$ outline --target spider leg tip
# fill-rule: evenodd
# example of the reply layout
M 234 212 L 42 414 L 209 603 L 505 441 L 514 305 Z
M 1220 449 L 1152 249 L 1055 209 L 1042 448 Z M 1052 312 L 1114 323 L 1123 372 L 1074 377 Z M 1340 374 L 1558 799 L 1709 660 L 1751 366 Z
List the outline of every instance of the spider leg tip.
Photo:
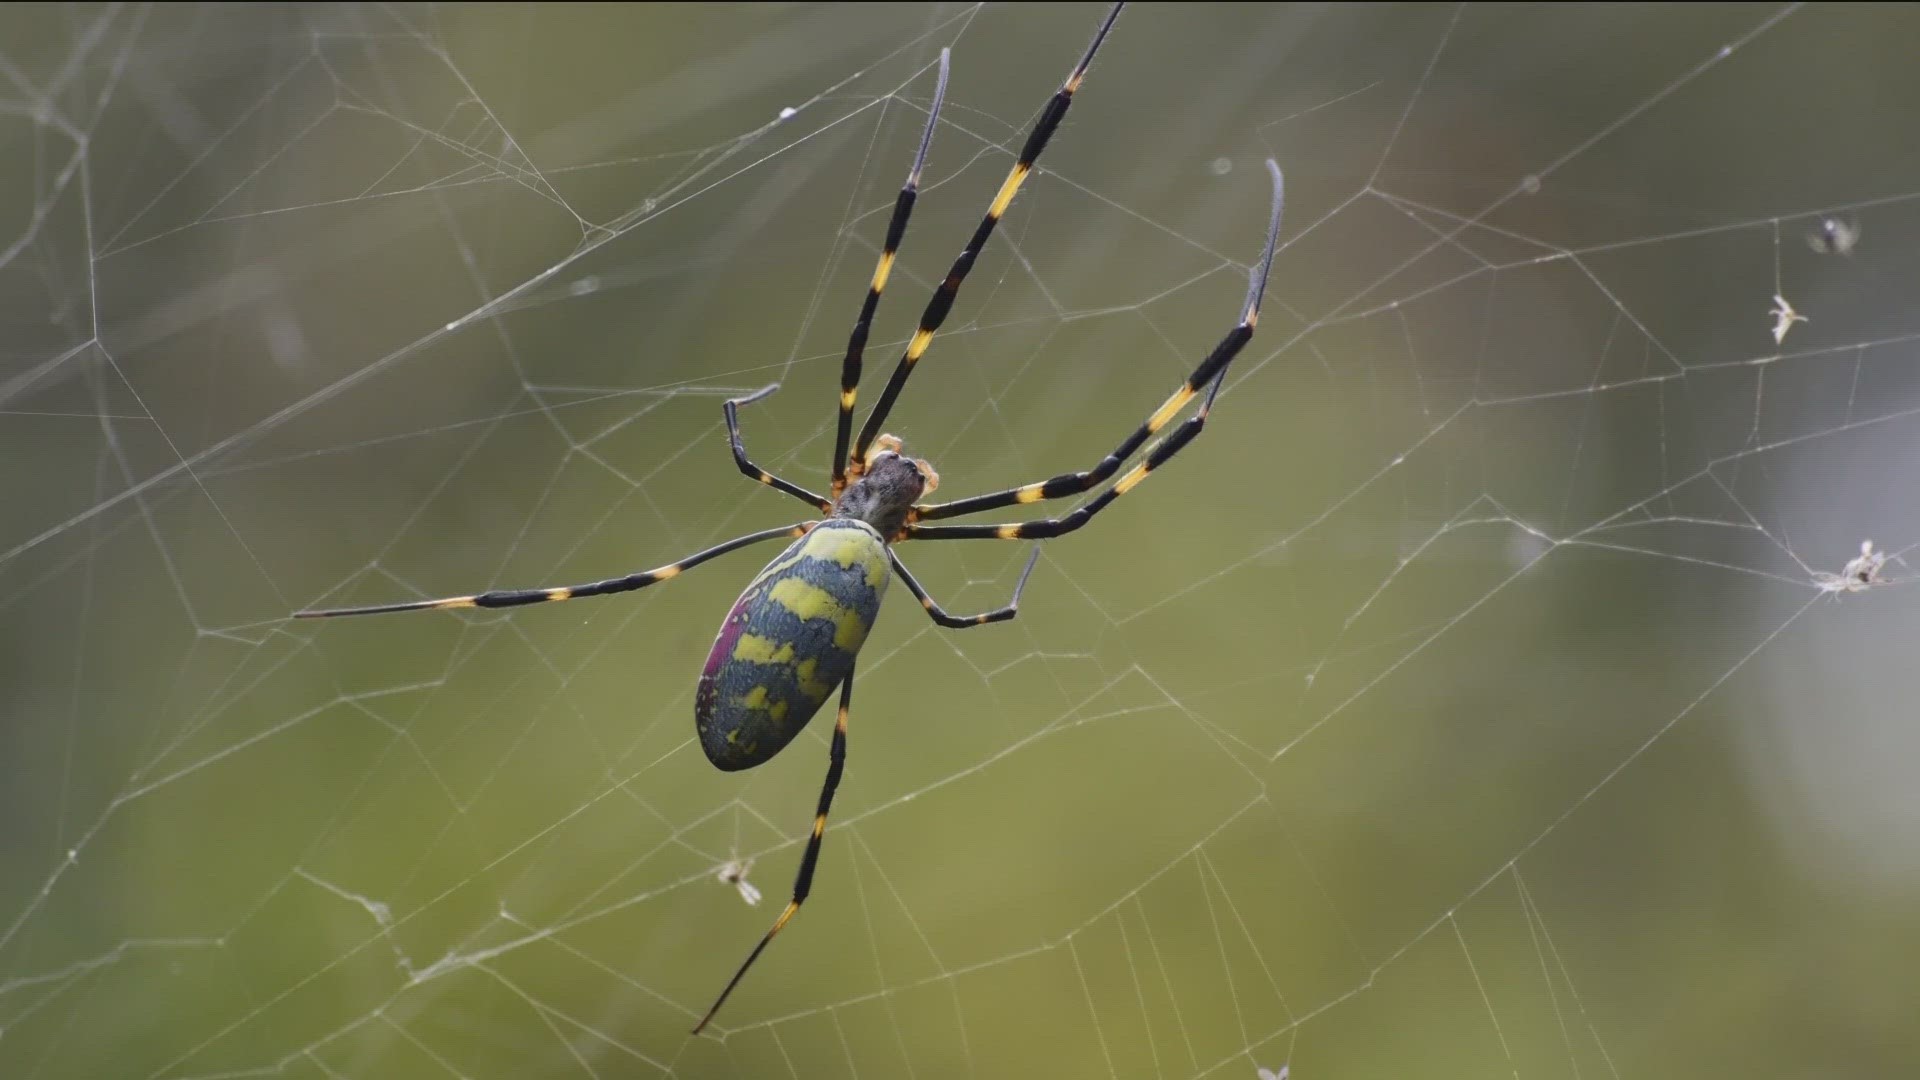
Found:
M 776 381 L 738 398 L 730 399 L 729 404 L 737 406 L 755 403 L 769 396 L 781 388 L 781 383 Z
M 1019 577 L 1013 595 L 1012 604 L 1017 605 L 1024 591 L 1041 555 L 1041 547 L 1040 543 L 1035 543 Z

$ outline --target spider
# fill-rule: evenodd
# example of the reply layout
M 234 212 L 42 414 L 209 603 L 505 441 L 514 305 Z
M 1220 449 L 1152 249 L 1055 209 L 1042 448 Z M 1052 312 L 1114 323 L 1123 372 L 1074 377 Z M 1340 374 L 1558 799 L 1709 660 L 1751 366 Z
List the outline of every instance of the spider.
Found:
M 937 625 L 959 629 L 1013 619 L 1039 552 L 1030 555 L 1006 606 L 974 615 L 952 615 L 931 597 L 903 563 L 893 545 L 906 540 L 1048 539 L 1076 531 L 1187 445 L 1201 431 L 1232 361 L 1253 336 L 1276 243 L 1284 196 L 1282 173 L 1271 159 L 1272 205 L 1262 253 L 1254 264 L 1239 320 L 1169 397 L 1111 452 L 1090 468 L 1007 489 L 944 503 L 919 503 L 939 479 L 928 462 L 902 455 L 900 438 L 877 432 L 947 314 L 971 267 L 1059 125 L 1096 54 L 1124 5 L 1113 6 L 1076 65 L 1039 114 L 982 220 L 927 303 L 913 336 L 855 438 L 852 425 L 865 344 L 914 204 L 944 96 L 950 56 L 940 53 L 939 76 L 916 156 L 895 203 L 880 255 L 843 357 L 830 494 L 824 497 L 755 465 L 743 446 L 737 410 L 778 389 L 777 384 L 722 404 L 733 458 L 742 474 L 811 505 L 824 517 L 740 536 L 658 568 L 580 585 L 501 591 L 353 608 L 299 611 L 295 619 L 427 610 L 515 607 L 644 589 L 739 548 L 786 536 L 795 541 L 753 578 L 724 618 L 697 685 L 694 712 L 699 741 L 711 765 L 729 772 L 768 762 L 797 736 L 837 687 L 839 696 L 828 767 L 789 901 L 692 1031 L 704 1029 L 774 937 L 784 928 L 809 896 L 831 805 L 843 772 L 855 663 L 892 575 L 896 575 Z M 1063 516 L 1003 524 L 935 525 L 928 522 L 1081 494 L 1105 482 L 1198 396 L 1199 407 L 1105 490 Z

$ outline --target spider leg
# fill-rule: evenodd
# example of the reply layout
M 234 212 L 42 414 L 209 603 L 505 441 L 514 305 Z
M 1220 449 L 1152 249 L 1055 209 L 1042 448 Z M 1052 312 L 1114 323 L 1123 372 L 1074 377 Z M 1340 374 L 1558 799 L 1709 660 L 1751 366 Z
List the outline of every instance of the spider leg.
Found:
M 1010 601 L 1004 606 L 990 611 L 972 615 L 956 616 L 949 613 L 935 601 L 913 576 L 895 551 L 889 548 L 889 556 L 894 570 L 936 624 L 948 628 L 964 628 L 1013 619 L 1017 614 L 1019 601 L 1040 553 L 1037 546 L 1030 556 L 1017 582 Z
M 1128 492 L 1150 473 L 1172 457 L 1200 432 L 1226 375 L 1223 370 L 1210 385 L 1199 409 L 1169 435 L 1151 448 L 1143 461 L 1126 472 L 1109 488 L 1084 505 L 1061 517 L 995 525 L 907 525 L 904 538 L 928 540 L 993 538 L 1002 539 L 1047 539 L 1076 531 L 1120 496 Z
M 293 614 L 293 618 L 317 618 L 463 608 L 501 608 L 560 601 L 632 591 L 675 577 L 684 571 L 716 557 L 753 544 L 781 537 L 798 537 L 806 534 L 817 522 L 809 521 L 748 534 L 711 547 L 664 566 L 624 576 L 578 585 L 520 590 L 499 590 L 470 595 L 351 608 L 304 610 Z
M 1051 97 L 1031 129 L 1017 159 L 980 222 L 924 309 L 919 325 L 864 424 L 853 447 L 848 467 L 856 477 L 864 468 L 866 454 L 913 369 L 949 313 L 957 293 L 994 228 L 1018 192 L 1067 111 L 1095 55 L 1125 4 L 1115 4 L 1101 23 L 1090 45 L 1058 91 Z
M 874 315 L 887 282 L 917 196 L 919 183 L 943 101 L 948 79 L 950 55 L 948 49 L 941 49 L 938 79 L 917 153 L 906 181 L 898 195 L 868 291 L 849 339 L 842 367 L 836 437 L 832 469 L 831 495 L 837 499 L 847 484 L 847 454 L 864 352 Z
M 791 899 L 773 924 L 743 962 L 709 1009 L 692 1031 L 696 1036 L 708 1024 L 767 946 L 797 912 L 810 893 L 813 876 L 817 868 L 825 829 L 833 798 L 843 773 L 846 747 L 846 731 L 854 674 L 850 669 L 842 685 L 835 727 L 830 748 L 830 762 L 819 798 L 811 833 L 795 881 Z
M 749 478 L 807 502 L 823 513 L 830 511 L 832 503 L 805 488 L 774 475 L 751 460 L 745 452 L 736 413 L 739 406 L 752 403 L 762 399 L 779 389 L 780 384 L 774 383 L 743 397 L 726 400 L 722 406 L 728 431 L 731 450 L 739 470 Z
M 1281 231 L 1281 211 L 1286 201 L 1286 189 L 1279 165 L 1269 159 L 1266 166 L 1273 175 L 1273 210 L 1267 221 L 1267 243 L 1254 267 L 1238 323 L 1162 405 L 1097 465 L 1080 473 L 1063 473 L 1057 477 L 963 500 L 914 506 L 914 521 L 931 521 L 1021 503 L 1041 502 L 1088 491 L 1113 475 L 1123 461 L 1170 421 L 1204 388 L 1209 388 L 1200 410 L 1146 454 L 1146 460 L 1117 481 L 1111 489 L 1067 516 L 1014 527 L 983 525 L 976 527 L 907 527 L 908 538 L 934 540 L 988 536 L 1056 536 L 1082 526 L 1107 503 L 1115 501 L 1199 433 L 1230 364 L 1251 339 L 1260 320 L 1260 304 L 1273 263 L 1273 249 Z
M 1047 480 L 945 503 L 916 505 L 912 520 L 934 520 L 965 515 L 1017 504 L 1026 504 L 1086 492 L 1110 478 L 1124 462 L 1184 408 L 1202 388 L 1222 378 L 1228 366 L 1252 337 L 1274 252 L 1284 204 L 1284 180 L 1276 162 L 1268 161 L 1273 187 L 1269 227 L 1264 248 L 1250 275 L 1250 285 L 1239 325 L 1232 329 L 1194 370 L 1183 384 L 1114 450 L 1089 470 L 1059 474 Z

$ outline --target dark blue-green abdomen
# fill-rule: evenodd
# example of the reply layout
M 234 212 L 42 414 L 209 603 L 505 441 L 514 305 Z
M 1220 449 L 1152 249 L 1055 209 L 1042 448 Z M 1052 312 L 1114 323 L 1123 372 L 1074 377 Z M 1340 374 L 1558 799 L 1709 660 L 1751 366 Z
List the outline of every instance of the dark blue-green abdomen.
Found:
M 773 757 L 797 735 L 849 673 L 878 611 L 889 578 L 889 557 L 879 533 L 864 522 L 848 519 L 825 520 L 779 555 L 748 585 L 726 616 L 705 664 L 696 695 L 696 726 L 705 755 L 718 768 L 729 771 L 751 768 Z

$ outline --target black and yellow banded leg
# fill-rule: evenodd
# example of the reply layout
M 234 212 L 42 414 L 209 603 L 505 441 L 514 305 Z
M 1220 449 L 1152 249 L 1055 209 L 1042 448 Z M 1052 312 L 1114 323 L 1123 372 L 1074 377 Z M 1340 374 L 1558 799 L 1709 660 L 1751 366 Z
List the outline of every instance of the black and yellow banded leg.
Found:
M 1109 488 L 1084 505 L 1061 517 L 1024 522 L 993 525 L 908 525 L 904 539 L 920 540 L 965 539 L 1047 539 L 1076 531 L 1119 497 L 1134 488 L 1152 472 L 1170 459 L 1199 433 L 1205 422 L 1225 377 L 1223 370 L 1211 384 L 1198 410 L 1171 433 L 1149 450 L 1144 460 L 1126 472 Z
M 305 610 L 294 613 L 293 618 L 316 618 L 381 614 L 412 611 L 475 608 L 502 608 L 561 601 L 633 591 L 670 579 L 713 558 L 756 543 L 778 538 L 796 538 L 809 532 L 819 522 L 809 521 L 748 534 L 709 548 L 662 567 L 625 576 L 579 585 L 521 590 L 499 590 L 470 595 L 352 608 Z
M 732 453 L 740 472 L 749 478 L 793 496 L 825 513 L 831 510 L 831 502 L 805 488 L 777 476 L 752 461 L 745 452 L 737 416 L 738 407 L 758 401 L 779 389 L 780 384 L 774 383 L 743 397 L 727 400 L 722 404 Z
M 974 615 L 955 616 L 949 613 L 931 597 L 910 572 L 897 553 L 890 548 L 888 552 L 894 570 L 936 624 L 948 628 L 963 628 L 1010 620 L 1016 617 L 1019 602 L 1040 553 L 1037 546 L 1030 556 L 1017 582 L 1009 603 L 1002 607 Z
M 847 454 L 852 431 L 852 422 L 865 347 L 877 307 L 887 283 L 917 197 L 918 189 L 948 82 L 950 57 L 948 49 L 941 49 L 938 79 L 917 153 L 906 181 L 898 195 L 866 296 L 849 339 L 842 367 L 836 436 L 832 469 L 831 496 L 837 500 L 847 484 L 848 468 Z M 865 464 L 860 461 L 853 470 L 857 476 Z
M 1190 374 L 1182 385 L 1113 451 L 1089 470 L 1060 474 L 1047 480 L 950 502 L 915 506 L 912 520 L 936 520 L 1078 494 L 1090 490 L 1111 477 L 1128 458 L 1175 417 L 1202 389 L 1224 377 L 1227 368 L 1252 337 L 1274 253 L 1284 202 L 1284 180 L 1276 162 L 1268 161 L 1273 189 L 1269 227 L 1262 253 L 1250 272 L 1250 285 L 1240 321 Z
M 788 923 L 808 897 L 820 855 L 824 833 L 833 798 L 844 771 L 847 726 L 854 672 L 850 668 L 842 685 L 835 727 L 831 742 L 829 766 L 819 798 L 810 836 L 796 878 L 791 899 L 773 924 L 748 955 L 709 1009 L 692 1030 L 693 1035 L 699 1034 L 722 1006 L 747 972 L 772 940 Z
M 929 301 L 912 338 L 862 427 L 851 453 L 851 466 L 857 475 L 890 410 L 915 366 L 949 313 L 960 288 L 989 237 L 1033 169 L 1034 164 L 1063 119 L 1093 59 L 1125 4 L 1115 4 L 1102 22 L 1091 43 L 1062 86 L 1051 97 L 1027 136 L 1017 159 L 980 222 Z

